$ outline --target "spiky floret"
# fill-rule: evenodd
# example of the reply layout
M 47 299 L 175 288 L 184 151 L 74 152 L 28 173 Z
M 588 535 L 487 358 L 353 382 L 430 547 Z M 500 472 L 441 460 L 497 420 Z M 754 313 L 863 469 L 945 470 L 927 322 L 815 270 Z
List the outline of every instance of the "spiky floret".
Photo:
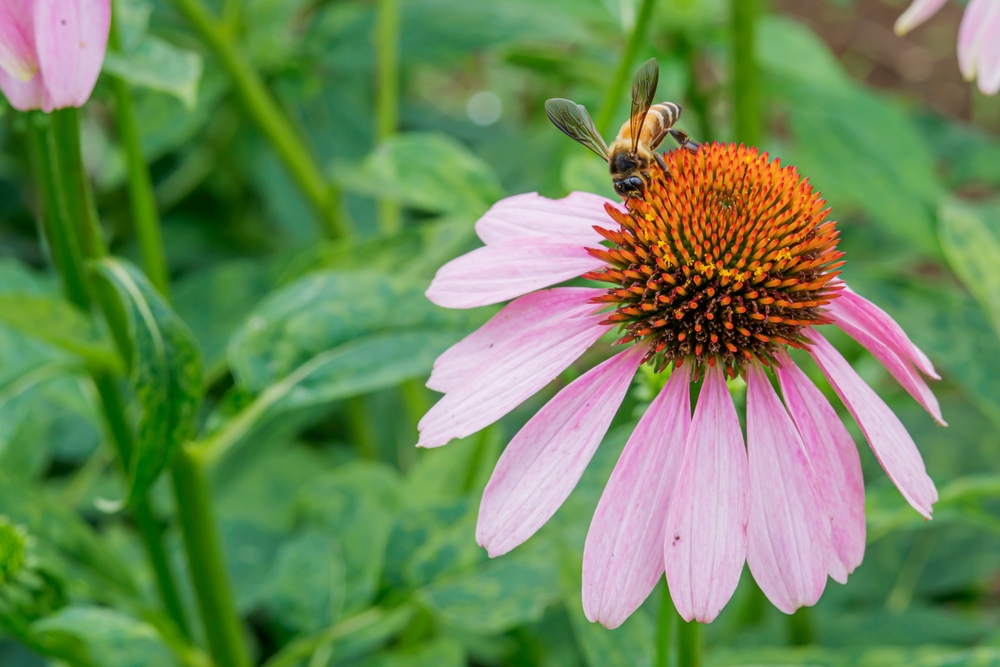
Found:
M 825 219 L 829 211 L 820 195 L 795 169 L 751 148 L 730 144 L 704 144 L 696 153 L 680 148 L 665 155 L 666 174 L 654 163 L 643 199 L 629 199 L 627 213 L 607 205 L 608 214 L 621 226 L 617 229 L 595 228 L 613 245 L 589 251 L 609 265 L 583 277 L 615 285 L 597 301 L 615 306 L 605 323 L 620 326 L 621 342 L 648 341 L 657 368 L 690 360 L 698 369 L 721 361 L 731 377 L 742 372 L 753 358 L 771 364 L 780 345 L 803 347 L 810 343 L 802 333 L 803 327 L 827 323 L 822 307 L 838 295 L 837 268 L 841 266 L 836 223 Z

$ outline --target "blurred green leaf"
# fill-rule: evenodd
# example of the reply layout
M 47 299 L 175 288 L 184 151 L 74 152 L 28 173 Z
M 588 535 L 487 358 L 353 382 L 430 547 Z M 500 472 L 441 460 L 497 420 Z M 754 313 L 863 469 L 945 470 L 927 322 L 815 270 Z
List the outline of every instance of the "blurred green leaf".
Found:
M 524 623 L 540 619 L 547 605 L 556 601 L 559 596 L 558 566 L 555 549 L 537 540 L 519 547 L 516 551 L 485 563 L 456 576 L 436 582 L 422 589 L 419 600 L 448 624 L 469 631 L 480 633 L 498 633 Z
M 378 654 L 367 659 L 361 663 L 361 667 L 463 667 L 467 665 L 465 653 L 457 643 L 448 639 L 437 639 L 415 648 L 394 651 Z
M 996 332 L 1000 337 L 1000 206 L 974 207 L 950 201 L 941 207 L 939 234 L 945 255 L 951 267 L 982 306 L 991 319 Z
M 310 530 L 283 544 L 277 554 L 275 565 L 262 593 L 262 604 L 271 616 L 284 626 L 299 632 L 315 632 L 334 623 L 339 617 L 344 604 L 346 571 L 340 558 L 338 545 L 330 536 L 314 530 Z
M 755 38 L 756 51 L 761 69 L 769 75 L 783 81 L 790 81 L 828 87 L 834 89 L 844 89 L 852 85 L 842 66 L 820 36 L 797 21 L 781 14 L 770 13 L 762 15 Z
M 408 207 L 430 212 L 477 217 L 504 194 L 491 168 L 456 140 L 445 135 L 408 133 L 394 136 L 384 142 L 358 167 L 338 166 L 335 171 L 336 180 L 348 190 L 373 197 L 392 200 Z
M 883 648 L 874 648 L 861 651 L 838 651 L 827 648 L 811 647 L 807 648 L 788 648 L 724 649 L 712 651 L 706 662 L 706 667 L 724 667 L 776 665 L 803 667 L 1000 667 L 1000 650 L 986 647 L 964 651 L 940 647 L 931 647 L 915 649 Z
M 130 383 L 135 391 L 142 409 L 138 431 L 129 463 L 127 502 L 132 503 L 146 492 L 169 462 L 174 453 L 191 435 L 202 391 L 202 372 L 200 355 L 192 336 L 183 323 L 136 268 L 122 260 L 107 258 L 97 265 L 97 272 L 115 289 L 128 318 L 133 354 Z
M 87 648 L 90 658 L 98 665 L 113 665 L 117 667 L 176 667 L 179 663 L 151 625 L 110 609 L 94 607 L 75 606 L 66 608 L 47 618 L 33 624 L 33 630 L 47 635 L 68 636 L 80 640 Z
M 196 107 L 198 88 L 202 73 L 203 65 L 201 56 L 194 52 L 178 48 L 156 37 L 146 35 L 139 44 L 123 52 L 108 51 L 103 64 L 104 71 L 120 78 L 133 85 L 170 94 L 181 100 L 189 111 Z
M 612 183 L 608 170 L 607 164 L 588 152 L 576 151 L 566 158 L 563 164 L 561 175 L 561 181 L 563 188 L 567 191 L 579 191 L 588 192 L 604 196 L 615 201 L 619 199 L 613 190 Z

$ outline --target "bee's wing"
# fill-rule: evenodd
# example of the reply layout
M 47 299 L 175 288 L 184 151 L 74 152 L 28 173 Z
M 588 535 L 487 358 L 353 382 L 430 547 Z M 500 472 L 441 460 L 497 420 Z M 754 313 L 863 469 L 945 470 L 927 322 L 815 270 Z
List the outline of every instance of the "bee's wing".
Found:
M 636 151 L 646 115 L 651 105 L 657 88 L 659 71 L 656 58 L 651 58 L 642 65 L 636 74 L 633 82 L 630 124 L 632 147 L 632 153 Z
M 596 128 L 589 114 L 584 106 L 565 99 L 556 98 L 547 100 L 545 104 L 546 113 L 553 124 L 567 135 L 588 148 L 607 161 L 609 157 L 608 147 Z

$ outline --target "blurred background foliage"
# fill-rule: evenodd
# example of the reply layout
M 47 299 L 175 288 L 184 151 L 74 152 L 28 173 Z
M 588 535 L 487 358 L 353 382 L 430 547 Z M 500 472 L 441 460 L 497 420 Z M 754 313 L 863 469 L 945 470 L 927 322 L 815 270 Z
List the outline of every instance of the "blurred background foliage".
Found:
M 255 665 L 281 666 L 446 667 L 500 665 L 654 667 L 659 592 L 614 632 L 586 622 L 580 603 L 580 558 L 590 517 L 631 426 L 650 399 L 657 380 L 642 374 L 580 486 L 545 529 L 511 554 L 491 562 L 474 541 L 478 499 L 503 445 L 546 399 L 605 354 L 598 348 L 498 425 L 439 450 L 416 451 L 416 423 L 436 397 L 422 385 L 436 356 L 492 314 L 440 310 L 421 296 L 439 265 L 476 245 L 472 224 L 496 199 L 515 193 L 611 192 L 604 163 L 554 130 L 542 111 L 546 97 L 568 97 L 589 106 L 609 136 L 628 113 L 627 92 L 615 75 L 655 56 L 662 68 L 658 97 L 685 105 L 681 126 L 701 141 L 738 139 L 733 110 L 730 3 L 723 0 L 380 0 L 218 0 L 209 6 L 221 39 L 258 72 L 329 183 L 331 208 L 320 216 L 240 83 L 179 8 L 190 0 L 120 0 L 115 11 L 121 42 L 83 115 L 84 158 L 112 254 L 99 268 L 132 318 L 133 374 L 170 376 L 180 397 L 134 392 L 128 414 L 137 423 L 182 430 L 185 410 L 199 410 L 194 431 L 208 470 L 228 571 Z M 925 523 L 898 496 L 865 446 L 860 449 L 868 483 L 869 545 L 864 563 L 845 586 L 831 584 L 817 607 L 789 618 L 770 607 L 748 576 L 719 620 L 705 629 L 706 665 L 1000 666 L 1000 112 L 1000 100 L 982 97 L 959 78 L 954 54 L 960 2 L 905 39 L 890 32 L 903 0 L 772 0 L 761 8 L 755 40 L 761 147 L 800 169 L 825 194 L 841 224 L 848 282 L 890 312 L 933 359 L 945 380 L 935 386 L 950 427 L 938 428 L 867 353 L 843 335 L 833 339 L 906 423 L 942 493 L 933 522 Z M 122 366 L 106 329 L 63 299 L 36 229 L 38 192 L 29 176 L 25 118 L 5 107 L 0 118 L 0 483 L 0 547 L 22 555 L 0 574 L 0 665 L 28 667 L 59 659 L 98 666 L 209 666 L 196 622 L 190 639 L 162 613 L 137 526 L 113 501 L 148 486 L 174 571 L 186 572 L 173 501 L 157 460 L 123 478 L 108 446 L 89 370 Z M 128 84 L 160 211 L 174 312 L 128 263 L 141 265 L 112 83 Z M 172 357 L 150 357 L 140 309 L 149 305 Z M 188 618 L 195 619 L 193 592 L 182 582 L 181 602 Z

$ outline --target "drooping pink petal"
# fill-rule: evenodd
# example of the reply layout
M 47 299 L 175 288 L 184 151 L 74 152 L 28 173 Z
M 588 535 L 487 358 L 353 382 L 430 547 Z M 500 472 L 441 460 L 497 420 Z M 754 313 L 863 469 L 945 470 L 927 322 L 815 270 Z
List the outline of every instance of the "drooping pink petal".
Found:
M 849 299 L 836 298 L 825 307 L 835 324 L 867 349 L 920 404 L 941 424 L 945 425 L 937 399 L 917 371 L 905 358 L 901 358 L 895 351 L 883 343 L 880 329 L 871 325 L 870 320 L 864 317 L 857 317 Z
M 8 74 L 0 68 L 0 87 L 11 106 L 20 111 L 29 111 L 43 108 L 44 88 L 41 74 L 37 74 L 28 81 L 23 81 Z
M 424 415 L 419 424 L 420 437 L 418 447 L 434 447 L 444 445 L 452 439 L 466 437 L 495 422 L 552 381 L 607 331 L 607 327 L 600 324 L 604 315 L 594 315 L 567 320 L 559 326 L 524 331 L 503 344 L 504 349 L 491 354 L 487 363 L 458 387 L 450 391 Z
M 747 447 L 750 485 L 747 562 L 751 572 L 763 592 L 778 609 L 790 614 L 800 607 L 814 605 L 824 590 L 832 551 L 830 521 L 815 476 L 798 431 L 775 392 L 762 366 L 755 362 L 748 367 L 747 414 Z
M 643 603 L 664 573 L 663 549 L 665 525 L 671 497 L 683 456 L 691 419 L 689 381 L 689 366 L 675 369 L 664 388 L 644 414 L 630 438 L 605 488 L 589 529 L 584 552 L 582 577 L 584 610 L 588 619 L 610 628 L 618 627 Z
M 506 553 L 528 539 L 554 514 L 575 487 L 611 423 L 647 350 L 645 345 L 636 345 L 595 367 L 563 389 L 533 417 L 510 442 L 500 458 L 483 494 L 477 526 L 477 541 L 493 557 Z
M 439 270 L 426 294 L 433 303 L 448 308 L 468 308 L 498 303 L 562 282 L 603 266 L 604 262 L 591 256 L 578 241 L 546 237 L 524 237 L 500 242 L 477 249 L 446 264 Z
M 33 28 L 31 18 L 31 0 L 0 0 L 0 68 L 13 78 L 22 81 L 26 81 L 32 78 L 38 69 Z
M 970 81 L 975 78 L 979 67 L 980 54 L 982 47 L 990 38 L 990 31 L 993 20 L 1000 8 L 994 0 L 970 0 L 963 15 L 959 30 L 957 51 L 960 69 L 966 79 Z
M 471 372 L 488 364 L 487 357 L 500 348 L 509 339 L 530 329 L 536 332 L 539 337 L 557 336 L 565 321 L 594 313 L 600 307 L 591 302 L 591 298 L 606 293 L 601 288 L 556 288 L 532 293 L 512 301 L 480 328 L 450 348 L 437 358 L 427 386 L 436 391 L 447 392 L 458 387 Z
M 903 14 L 899 16 L 894 26 L 895 32 L 899 35 L 903 35 L 907 33 L 924 22 L 937 12 L 948 0 L 915 0 Z
M 615 224 L 605 210 L 605 203 L 613 203 L 601 196 L 579 192 L 575 192 L 562 199 L 552 200 L 533 193 L 512 196 L 497 202 L 476 224 L 477 235 L 488 245 L 530 236 L 554 236 L 578 241 L 582 244 L 598 244 L 603 238 L 593 229 L 593 225 L 610 226 Z
M 718 365 L 709 369 L 702 388 L 688 436 L 684 457 L 674 490 L 665 530 L 665 569 L 671 595 L 676 608 L 683 618 L 707 623 L 715 618 L 731 597 L 739 581 L 747 551 L 748 492 L 749 482 L 748 464 L 740 424 L 721 369 Z
M 864 501 L 865 495 L 864 482 L 859 454 L 852 438 L 836 412 L 822 393 L 796 365 L 786 353 L 779 357 L 780 366 L 776 371 L 786 406 L 801 437 L 814 471 L 825 506 L 831 520 L 831 537 L 834 551 L 829 574 L 838 582 L 845 583 L 848 575 L 862 562 L 865 550 L 866 530 Z
M 978 86 L 985 95 L 994 95 L 1000 92 L 1000 5 L 994 2 L 994 9 L 989 25 L 984 28 L 986 36 L 982 43 L 979 57 Z
M 111 0 L 34 0 L 33 17 L 39 66 L 44 78 L 46 93 L 44 108 L 46 112 L 61 108 L 82 106 L 89 98 L 100 73 L 106 51 L 111 15 Z
M 879 307 L 845 286 L 839 297 L 832 302 L 865 324 L 865 328 L 874 336 L 891 349 L 902 359 L 907 360 L 924 374 L 935 379 L 940 379 L 928 357 L 910 339 L 897 322 Z
M 865 435 L 873 452 L 885 471 L 907 501 L 926 518 L 931 519 L 932 506 L 938 496 L 933 482 L 927 474 L 922 458 L 914 442 L 898 418 L 884 402 L 860 377 L 850 365 L 817 331 L 810 329 L 807 335 L 814 343 L 810 348 L 810 352 L 835 390 L 849 410 Z

